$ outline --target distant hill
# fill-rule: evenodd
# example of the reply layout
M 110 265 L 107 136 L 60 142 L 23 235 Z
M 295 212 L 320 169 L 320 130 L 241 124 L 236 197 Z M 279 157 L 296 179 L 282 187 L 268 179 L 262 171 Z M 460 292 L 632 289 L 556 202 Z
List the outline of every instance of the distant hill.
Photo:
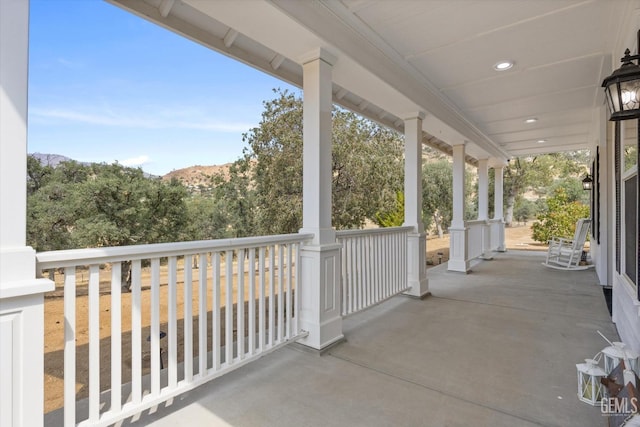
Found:
M 62 155 L 56 154 L 34 153 L 29 154 L 38 160 L 44 166 L 57 167 L 60 163 L 69 161 L 73 161 L 73 159 Z M 85 163 L 79 162 L 82 164 L 89 164 Z
M 215 175 L 222 174 L 226 181 L 229 177 L 229 170 L 231 163 L 220 165 L 214 165 L 206 166 L 198 165 L 180 169 L 174 170 L 162 177 L 163 180 L 168 181 L 173 178 L 177 179 L 191 191 L 198 190 L 210 190 L 212 185 L 211 178 Z
M 61 163 L 69 161 L 75 161 L 80 164 L 86 166 L 92 164 L 91 162 L 80 162 L 66 156 L 57 154 L 37 153 L 31 153 L 28 155 L 37 159 L 44 166 L 49 166 L 55 168 Z M 156 175 L 153 175 L 143 171 L 145 177 L 148 178 L 153 179 L 162 178 Z

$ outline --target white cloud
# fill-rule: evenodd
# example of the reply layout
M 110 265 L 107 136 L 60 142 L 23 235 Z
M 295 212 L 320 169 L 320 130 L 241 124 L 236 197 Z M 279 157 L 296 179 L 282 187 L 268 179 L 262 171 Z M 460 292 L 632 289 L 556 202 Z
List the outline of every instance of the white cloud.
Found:
M 147 163 L 149 163 L 150 159 L 150 157 L 146 155 L 142 155 L 136 157 L 125 159 L 118 162 L 120 164 L 127 167 L 136 167 L 141 166 Z
M 127 114 L 127 111 L 119 110 L 117 115 L 114 111 L 92 111 L 85 112 L 77 110 L 54 108 L 30 108 L 30 116 L 35 119 L 44 119 L 102 126 L 150 129 L 172 129 L 205 130 L 219 132 L 246 132 L 256 124 L 214 120 L 204 117 L 203 112 L 193 113 L 191 118 L 186 118 L 179 108 L 175 114 L 171 114 L 169 110 L 156 113 L 137 114 L 135 113 Z

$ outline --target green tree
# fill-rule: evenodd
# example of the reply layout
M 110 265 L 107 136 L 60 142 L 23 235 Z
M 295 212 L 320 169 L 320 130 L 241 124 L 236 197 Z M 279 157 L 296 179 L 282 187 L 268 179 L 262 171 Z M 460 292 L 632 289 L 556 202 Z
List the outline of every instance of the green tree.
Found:
M 225 208 L 230 219 L 246 218 L 246 223 L 229 222 L 239 235 L 250 232 L 254 234 L 272 234 L 297 232 L 302 225 L 302 99 L 286 91 L 275 90 L 276 98 L 265 102 L 260 125 L 244 135 L 243 141 L 249 145 L 242 158 L 234 163 L 237 173 L 232 173 L 228 181 L 217 179 L 214 193 L 226 199 Z M 374 219 L 377 212 L 392 210 L 396 202 L 396 194 L 402 187 L 403 174 L 402 143 L 399 135 L 342 109 L 334 108 L 332 114 L 333 131 L 332 172 L 332 223 L 338 229 L 359 227 L 364 225 L 366 219 Z M 232 199 L 238 196 L 245 202 L 240 205 L 232 203 Z
M 528 220 L 535 217 L 537 210 L 536 204 L 533 201 L 520 197 L 516 202 L 514 210 L 514 218 L 519 222 L 526 224 Z
M 429 161 L 424 163 L 422 172 L 423 204 L 423 219 L 426 229 L 429 229 L 433 224 L 439 237 L 442 238 L 445 230 L 449 228 L 451 224 L 453 212 L 453 174 L 452 163 L 443 157 L 434 161 Z M 477 185 L 472 178 L 471 172 L 465 169 L 465 213 L 468 219 L 477 218 L 477 199 L 474 206 L 474 197 L 477 192 Z
M 540 194 L 544 194 L 547 187 L 558 177 L 579 176 L 587 170 L 588 156 L 587 150 L 567 153 L 558 153 L 516 158 L 511 160 L 504 170 L 504 190 L 505 222 L 509 227 L 513 220 L 515 204 L 519 197 L 523 195 L 526 191 L 531 190 Z M 493 200 L 493 184 L 495 180 L 494 174 L 490 173 L 490 204 Z
M 555 180 L 551 186 L 547 189 L 547 194 L 553 196 L 558 188 L 562 188 L 566 194 L 569 202 L 573 202 L 576 201 L 587 206 L 590 202 L 590 192 L 583 189 L 581 179 L 574 176 L 567 176 Z
M 405 212 L 404 207 L 405 200 L 404 193 L 400 192 L 397 192 L 396 199 L 396 206 L 392 210 L 384 212 L 380 212 L 376 213 L 375 217 L 375 221 L 379 226 L 384 227 L 393 227 L 402 226 L 404 222 L 404 216 Z
M 187 218 L 184 200 L 187 195 L 186 189 L 176 180 L 166 183 L 158 179 L 150 179 L 145 177 L 141 169 L 128 168 L 116 164 L 93 166 L 95 175 L 77 184 L 77 188 L 82 202 L 79 208 L 78 215 L 72 235 L 76 247 L 90 247 L 117 246 L 178 241 L 186 237 L 184 230 Z
M 532 225 L 533 235 L 534 240 L 545 243 L 553 237 L 571 238 L 575 231 L 575 225 L 579 218 L 589 218 L 589 207 L 576 201 L 570 201 L 564 189 L 560 187 L 555 190 L 554 196 L 547 199 L 547 210 L 537 216 L 538 221 Z
M 186 233 L 189 240 L 209 240 L 232 237 L 235 237 L 231 231 L 231 227 L 225 214 L 225 209 L 221 206 L 222 202 L 211 197 L 193 196 L 185 200 L 188 222 L 186 229 Z
M 423 215 L 425 218 L 425 227 L 428 228 L 432 223 L 437 231 L 438 235 L 442 238 L 445 230 L 449 227 L 451 222 L 453 209 L 453 200 L 452 181 L 453 183 L 452 165 L 448 160 L 444 159 L 436 161 L 424 163 L 422 171 L 423 205 Z
M 232 164 L 229 168 L 227 177 L 220 174 L 213 177 L 213 196 L 214 201 L 211 211 L 215 218 L 211 218 L 218 227 L 223 227 L 227 237 L 243 237 L 255 235 L 255 218 L 256 214 L 255 193 L 252 189 L 251 178 L 251 161 L 240 160 Z
M 39 181 L 33 178 L 32 192 L 28 199 L 28 212 L 27 227 L 29 244 L 39 251 L 91 247 L 117 246 L 178 241 L 189 237 L 187 231 L 186 189 L 176 180 L 166 183 L 159 179 L 148 179 L 140 169 L 127 168 L 117 164 L 111 165 L 99 164 L 83 165 L 76 162 L 63 162 L 45 175 L 35 162 L 28 161 L 28 177 L 48 177 Z M 123 263 L 123 279 L 129 280 L 129 263 Z

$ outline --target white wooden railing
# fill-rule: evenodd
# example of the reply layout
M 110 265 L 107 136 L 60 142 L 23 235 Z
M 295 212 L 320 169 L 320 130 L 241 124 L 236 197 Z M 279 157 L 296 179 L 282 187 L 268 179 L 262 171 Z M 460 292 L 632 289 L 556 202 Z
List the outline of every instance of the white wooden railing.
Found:
M 483 220 L 473 220 L 471 221 L 466 221 L 465 224 L 467 228 L 468 250 L 468 260 L 472 260 L 479 257 L 483 255 L 484 251 L 483 244 L 483 231 L 487 222 Z
M 408 289 L 407 272 L 407 235 L 412 227 L 391 227 L 377 229 L 337 231 L 337 241 L 343 245 L 341 254 L 342 274 L 342 315 L 346 316 L 365 309 L 381 302 Z
M 104 426 L 134 415 L 238 367 L 303 335 L 299 326 L 300 288 L 298 267 L 300 245 L 313 235 L 294 234 L 263 237 L 46 252 L 37 254 L 39 271 L 55 270 L 64 273 L 64 426 Z M 81 325 L 75 307 L 83 307 L 78 298 L 88 298 L 88 323 Z M 84 398 L 76 393 L 76 384 L 87 384 L 87 407 L 83 409 L 76 402 Z M 130 292 L 123 292 L 122 270 L 130 267 Z M 77 364 L 88 364 L 88 378 L 76 378 Z M 77 356 L 81 345 L 88 346 L 87 361 Z M 101 350 L 101 340 L 110 346 L 110 351 Z M 166 365 L 160 348 L 166 343 Z M 111 315 L 100 317 L 106 308 Z M 131 322 L 123 322 L 130 314 Z

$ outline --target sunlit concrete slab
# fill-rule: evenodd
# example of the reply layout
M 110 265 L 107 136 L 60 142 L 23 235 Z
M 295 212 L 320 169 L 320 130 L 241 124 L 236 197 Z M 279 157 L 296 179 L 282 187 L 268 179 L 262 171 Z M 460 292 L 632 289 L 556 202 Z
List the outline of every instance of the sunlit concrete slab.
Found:
M 597 329 L 612 339 L 617 337 L 594 271 L 565 272 L 547 269 L 541 265 L 543 254 L 511 251 L 476 265 L 470 274 L 449 273 L 445 265 L 429 270 L 430 298 L 423 300 L 399 297 L 344 320 L 346 341 L 320 356 L 288 346 L 175 400 L 170 405 L 142 415 L 135 423 L 127 419 L 126 425 L 180 426 L 184 425 L 277 426 L 605 426 L 607 421 L 598 410 L 578 401 L 575 364 L 594 355 L 607 344 L 597 334 Z

